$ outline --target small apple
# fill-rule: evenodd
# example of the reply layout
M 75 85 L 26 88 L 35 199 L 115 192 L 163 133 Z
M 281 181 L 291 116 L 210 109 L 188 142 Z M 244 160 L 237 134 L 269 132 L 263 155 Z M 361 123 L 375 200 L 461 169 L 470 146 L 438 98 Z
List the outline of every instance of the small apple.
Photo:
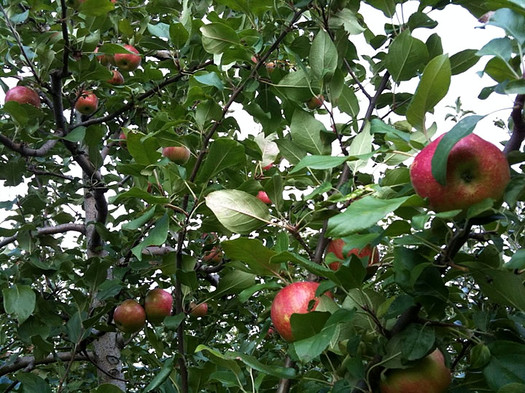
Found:
M 114 56 L 110 54 L 98 54 L 99 50 L 99 47 L 96 47 L 94 51 L 96 58 L 102 65 L 106 66 L 115 64 Z
M 162 153 L 163 156 L 180 165 L 184 165 L 189 160 L 190 154 L 189 149 L 184 146 L 172 146 L 163 148 Z
M 215 263 L 220 263 L 222 260 L 223 254 L 222 250 L 218 247 L 214 246 L 210 251 L 205 252 L 202 258 L 203 262 L 208 263 L 212 262 Z
M 431 354 L 419 361 L 413 366 L 403 369 L 394 369 L 388 370 L 382 376 L 380 383 L 380 393 L 446 393 L 451 381 L 451 371 L 446 367 L 443 354 L 439 349 L 435 349 Z
M 144 326 L 146 318 L 146 314 L 144 309 L 139 303 L 132 299 L 129 299 L 124 301 L 118 306 L 114 309 L 113 318 L 115 323 L 118 329 L 126 333 L 134 333 L 140 330 Z
M 134 47 L 128 44 L 122 46 L 127 50 L 133 53 L 118 53 L 114 54 L 114 60 L 115 64 L 120 70 L 127 71 L 134 71 L 140 66 L 141 62 L 141 57 L 138 50 Z
M 438 138 L 425 147 L 415 158 L 410 168 L 410 177 L 416 193 L 422 197 L 428 198 L 430 207 L 437 212 L 459 209 L 465 209 L 487 198 L 498 200 L 502 197 L 505 189 L 510 180 L 510 171 L 508 162 L 504 154 L 498 147 L 474 134 L 470 134 L 456 143 L 449 153 L 447 164 L 446 185 L 443 186 L 436 181 L 432 174 L 432 159 L 438 144 L 443 135 Z
M 320 108 L 323 104 L 324 102 L 324 97 L 323 95 L 319 95 L 317 96 L 311 97 L 309 101 L 307 103 L 307 107 L 312 110 Z
M 124 84 L 124 79 L 121 73 L 117 70 L 112 70 L 113 75 L 111 79 L 107 80 L 107 83 L 114 85 L 120 85 Z
M 372 247 L 368 245 L 361 249 L 355 248 L 348 251 L 346 258 L 343 254 L 343 248 L 345 244 L 344 239 L 334 239 L 329 242 L 327 247 L 326 254 L 333 253 L 338 259 L 343 260 L 351 256 L 351 255 L 355 255 L 359 258 L 368 258 L 368 266 L 377 265 L 380 259 L 377 249 Z M 336 271 L 340 268 L 341 262 L 334 261 L 329 264 L 329 268 Z
M 119 135 L 119 145 L 124 148 L 127 146 L 127 137 L 125 133 L 123 132 L 122 131 Z
M 320 283 L 314 282 L 306 282 L 296 282 L 288 285 L 280 290 L 275 297 L 272 303 L 271 310 L 271 319 L 274 327 L 284 340 L 291 342 L 294 341 L 290 320 L 292 314 L 298 313 L 303 314 L 315 310 L 319 303 L 320 299 L 314 295 Z M 331 296 L 328 293 L 324 295 Z
M 96 95 L 92 92 L 88 91 L 83 91 L 80 96 L 77 100 L 75 104 L 75 109 L 80 113 L 84 115 L 89 115 L 93 113 L 97 110 L 98 106 L 98 99 Z
M 203 317 L 207 315 L 208 309 L 208 304 L 205 302 L 198 304 L 191 302 L 189 308 L 189 312 L 190 316 L 195 317 Z
M 270 61 L 265 64 L 266 69 L 268 73 L 272 73 L 275 69 L 276 68 L 276 64 L 274 62 Z
M 263 167 L 262 168 L 263 171 L 267 171 L 271 169 L 273 167 L 274 163 L 271 163 Z
M 271 201 L 266 192 L 261 190 L 262 191 L 259 191 L 256 197 L 261 201 L 266 204 L 271 204 Z
M 29 104 L 35 106 L 36 108 L 40 108 L 41 103 L 39 95 L 32 89 L 25 86 L 16 86 L 8 90 L 5 96 L 5 102 L 14 101 L 20 104 Z
M 153 324 L 158 324 L 162 322 L 166 316 L 170 316 L 171 314 L 173 303 L 173 299 L 172 295 L 168 292 L 160 288 L 156 288 L 148 292 L 145 298 L 145 305 L 144 307 L 146 314 L 147 319 Z

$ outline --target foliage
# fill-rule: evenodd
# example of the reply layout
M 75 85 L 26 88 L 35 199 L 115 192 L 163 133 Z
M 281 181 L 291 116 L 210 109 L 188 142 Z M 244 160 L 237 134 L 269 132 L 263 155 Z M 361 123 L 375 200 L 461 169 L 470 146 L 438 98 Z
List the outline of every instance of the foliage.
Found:
M 4 92 L 19 82 L 38 91 L 43 107 L 6 102 L 0 115 L 0 176 L 5 188 L 16 187 L 17 198 L 1 200 L 0 255 L 0 386 L 7 391 L 40 392 L 56 391 L 261 392 L 311 392 L 376 391 L 383 370 L 404 367 L 440 347 L 454 376 L 450 392 L 516 392 L 525 390 L 525 312 L 523 210 L 525 179 L 519 147 L 523 139 L 523 65 L 525 5 L 522 0 L 421 0 L 411 16 L 402 12 L 405 0 L 271 0 L 115 0 L 3 0 L 0 26 L 1 84 Z M 426 145 L 434 133 L 449 131 L 429 122 L 428 116 L 447 93 L 452 77 L 473 67 L 493 78 L 494 86 L 479 86 L 481 100 L 492 94 L 518 95 L 507 128 L 513 134 L 504 149 L 512 165 L 512 179 L 501 204 L 486 200 L 464 212 L 433 213 L 411 188 L 408 169 L 411 158 Z M 488 22 L 505 34 L 481 47 L 448 55 L 436 33 L 423 43 L 413 31 L 437 28 L 432 12 L 457 4 L 477 18 L 492 10 Z M 314 312 L 291 318 L 297 342 L 287 343 L 270 330 L 269 310 L 275 293 L 289 282 L 314 279 L 321 281 L 319 294 L 331 290 L 335 299 L 324 299 Z M 115 306 L 130 298 L 141 301 L 152 286 L 172 291 L 175 302 L 174 315 L 133 335 L 119 333 L 111 317 Z M 348 258 L 337 272 L 326 267 L 334 255 L 323 255 L 329 238 L 343 238 L 349 249 L 371 244 L 379 249 L 382 263 L 374 274 L 357 257 Z M 129 53 L 122 45 L 131 43 L 142 56 L 141 66 L 133 72 L 122 71 L 125 83 L 111 86 L 112 64 L 103 65 L 95 54 Z M 449 146 L 442 146 L 444 158 L 455 141 L 472 132 L 485 112 L 458 119 Z M 83 90 L 96 92 L 100 108 L 91 116 L 82 116 L 71 109 Z M 185 145 L 192 154 L 187 164 L 177 165 L 161 155 L 162 147 Z M 387 22 L 380 34 L 373 33 L 363 12 L 366 3 L 385 14 Z M 208 315 L 196 319 L 186 314 L 191 301 L 209 303 Z M 320 108 L 309 109 L 306 102 L 322 93 L 325 101 Z M 435 178 L 444 178 L 445 158 L 434 163 Z M 202 258 L 218 246 L 223 252 L 221 261 Z M 368 56 L 352 42 L 357 35 L 365 38 Z M 273 203 L 267 206 L 254 196 L 264 189 Z M 404 81 L 416 81 L 417 88 L 405 92 Z M 252 117 L 258 126 L 248 130 L 243 122 Z M 485 66 L 477 65 L 480 57 L 489 59 Z

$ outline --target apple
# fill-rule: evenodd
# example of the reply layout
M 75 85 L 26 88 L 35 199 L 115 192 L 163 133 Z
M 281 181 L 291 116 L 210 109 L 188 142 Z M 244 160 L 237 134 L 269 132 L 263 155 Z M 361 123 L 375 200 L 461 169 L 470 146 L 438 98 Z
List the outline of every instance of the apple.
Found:
M 274 163 L 271 163 L 263 167 L 262 168 L 263 171 L 267 171 L 271 169 L 273 167 Z
M 158 324 L 162 322 L 166 316 L 170 316 L 171 314 L 173 303 L 173 299 L 172 295 L 168 292 L 160 288 L 156 288 L 148 292 L 145 298 L 145 305 L 144 307 L 147 319 L 153 324 Z
M 431 354 L 419 361 L 413 366 L 403 369 L 394 369 L 388 370 L 382 376 L 380 383 L 380 393 L 445 393 L 451 382 L 451 371 L 446 367 L 443 354 L 439 349 L 435 349 Z
M 123 132 L 121 132 L 119 136 L 119 145 L 124 148 L 127 146 L 127 137 L 125 133 Z
M 343 254 L 343 248 L 345 244 L 344 239 L 334 239 L 329 242 L 327 247 L 326 254 L 333 253 L 338 259 L 343 260 L 351 256 L 351 255 L 355 255 L 360 259 L 364 258 L 368 258 L 368 266 L 377 265 L 380 259 L 378 251 L 376 247 L 372 248 L 369 244 L 362 249 L 354 248 L 348 251 L 346 258 Z M 337 271 L 341 265 L 341 262 L 334 261 L 336 262 L 332 262 L 328 265 L 331 270 Z
M 214 262 L 215 263 L 220 263 L 222 260 L 223 254 L 222 250 L 218 247 L 214 246 L 210 251 L 205 252 L 202 258 L 202 260 L 206 263 Z
M 84 115 L 89 115 L 93 113 L 97 110 L 98 106 L 98 99 L 96 95 L 92 92 L 88 91 L 83 91 L 80 96 L 77 100 L 75 104 L 75 109 L 80 113 Z
M 114 60 L 115 64 L 120 70 L 127 71 L 133 71 L 137 69 L 141 63 L 141 57 L 138 50 L 134 47 L 128 44 L 122 46 L 127 50 L 133 53 L 118 53 L 114 54 Z
M 94 51 L 95 55 L 96 53 L 96 58 L 102 65 L 106 66 L 111 64 L 112 65 L 116 64 L 115 63 L 114 56 L 110 54 L 98 54 L 99 50 L 99 47 L 96 47 Z
M 268 73 L 272 73 L 275 69 L 276 68 L 276 64 L 275 63 L 271 61 L 272 62 L 267 62 L 265 65 L 266 69 Z
M 465 209 L 487 198 L 498 200 L 502 197 L 505 189 L 510 180 L 510 171 L 508 162 L 504 154 L 498 147 L 474 134 L 469 134 L 457 143 L 450 152 L 447 163 L 446 186 L 441 186 L 432 175 L 432 158 L 439 142 L 443 136 L 441 136 L 422 149 L 420 153 L 416 156 L 410 168 L 410 178 L 416 193 L 422 197 L 428 198 L 430 207 L 437 212 L 459 209 Z
M 304 281 L 290 284 L 281 289 L 277 294 L 274 299 L 271 306 L 271 318 L 274 328 L 281 336 L 285 340 L 290 342 L 294 341 L 290 320 L 292 314 L 298 313 L 304 314 L 315 310 L 319 303 L 320 299 L 314 295 L 320 283 Z M 331 296 L 328 292 L 326 295 Z
M 39 95 L 32 89 L 25 86 L 15 86 L 7 91 L 5 95 L 5 102 L 14 101 L 20 104 L 29 104 L 34 106 L 40 108 L 41 103 Z
M 189 159 L 190 153 L 189 149 L 184 146 L 172 146 L 163 148 L 162 153 L 163 156 L 180 165 L 184 165 Z
M 261 201 L 266 204 L 271 204 L 271 200 L 269 198 L 266 192 L 264 191 L 259 191 L 256 197 Z
M 307 107 L 312 110 L 320 108 L 323 104 L 324 100 L 324 96 L 323 95 L 319 95 L 317 96 L 311 97 L 309 101 L 307 103 Z
M 198 304 L 197 304 L 193 302 L 190 303 L 189 312 L 190 316 L 195 317 L 203 317 L 207 315 L 208 309 L 208 304 L 205 302 Z
M 115 323 L 118 329 L 126 333 L 134 333 L 140 330 L 144 326 L 146 318 L 146 314 L 144 309 L 139 303 L 132 299 L 129 299 L 124 301 L 118 306 L 114 309 L 113 318 Z
M 121 73 L 117 70 L 112 70 L 113 75 L 111 79 L 107 80 L 108 83 L 114 85 L 120 85 L 124 84 L 124 79 Z

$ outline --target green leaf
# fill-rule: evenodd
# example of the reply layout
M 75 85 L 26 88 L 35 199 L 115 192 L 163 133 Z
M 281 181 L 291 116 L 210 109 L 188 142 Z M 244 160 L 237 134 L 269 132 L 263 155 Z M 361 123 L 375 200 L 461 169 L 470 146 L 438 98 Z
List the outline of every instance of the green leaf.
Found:
M 22 387 L 21 391 L 25 393 L 51 393 L 51 389 L 47 382 L 42 378 L 34 373 L 24 372 L 20 372 L 16 374 L 17 380 L 21 382 Z
M 312 43 L 309 56 L 311 68 L 316 78 L 321 79 L 326 76 L 333 75 L 337 67 L 338 59 L 337 50 L 329 35 L 323 30 L 319 30 Z
M 523 364 L 525 364 L 525 345 L 517 342 L 505 341 L 495 341 L 488 344 L 492 356 L 488 364 L 483 371 L 488 387 L 495 391 L 510 383 L 516 383 L 525 384 L 525 375 L 523 372 Z
M 351 144 L 348 149 L 348 154 L 351 156 L 362 156 L 368 154 L 372 152 L 372 142 L 373 138 L 370 132 L 371 127 L 369 122 L 367 120 L 364 127 L 360 133 L 353 139 Z M 348 165 L 354 174 L 358 169 L 366 165 L 368 158 L 366 159 L 360 159 L 352 162 L 348 162 Z
M 510 271 L 504 270 L 498 270 L 485 267 L 480 267 L 474 262 L 468 264 L 471 270 L 472 275 L 479 286 L 483 295 L 487 296 L 492 302 L 506 306 L 510 306 L 525 312 L 525 287 L 521 276 L 517 275 Z
M 460 74 L 466 71 L 476 64 L 480 59 L 478 55 L 476 50 L 472 49 L 467 49 L 454 54 L 450 57 L 451 69 L 451 74 L 456 75 Z
M 139 198 L 150 204 L 164 204 L 169 202 L 169 199 L 165 197 L 156 196 L 144 190 L 134 187 L 127 191 L 119 194 L 115 197 L 110 198 L 110 202 L 116 204 L 122 203 L 124 200 Z
M 517 383 L 512 383 L 505 385 L 500 388 L 497 393 L 521 393 L 525 392 L 525 384 Z
M 82 2 L 80 6 L 79 11 L 84 14 L 90 16 L 102 16 L 106 15 L 115 8 L 114 4 L 110 1 L 106 0 L 87 0 Z
M 169 39 L 170 37 L 169 31 L 170 29 L 170 25 L 160 22 L 161 23 L 153 24 L 148 24 L 147 29 L 148 27 L 148 32 L 152 35 L 157 37 Z
M 183 47 L 186 43 L 189 37 L 189 33 L 188 32 L 181 23 L 172 23 L 169 27 L 169 36 L 171 41 L 175 47 L 179 48 Z
M 169 225 L 169 218 L 167 214 L 166 214 L 158 220 L 155 225 L 151 230 L 148 235 L 140 244 L 136 246 L 131 250 L 132 252 L 138 260 L 142 260 L 142 251 L 147 247 L 153 245 L 163 245 L 166 241 L 168 233 Z
M 19 324 L 22 324 L 34 311 L 36 303 L 36 295 L 32 289 L 28 286 L 15 284 L 9 288 L 2 289 L 3 301 L 3 306 L 7 314 L 15 315 L 18 320 Z
M 382 11 L 387 17 L 391 18 L 395 13 L 396 1 L 394 0 L 368 0 L 367 3 L 368 4 L 373 7 Z
M 289 173 L 294 173 L 306 168 L 321 170 L 331 169 L 340 165 L 344 162 L 348 160 L 348 157 L 342 156 L 333 157 L 335 156 L 328 156 L 312 155 L 302 158 L 301 160 Z
M 366 196 L 354 202 L 343 212 L 329 219 L 327 235 L 334 238 L 340 238 L 366 229 L 372 226 L 398 208 L 411 197 L 403 197 L 391 199 L 381 199 L 371 196 Z
M 340 110 L 351 116 L 357 116 L 359 112 L 359 103 L 357 98 L 354 92 L 354 90 L 345 84 L 343 84 L 341 94 L 336 102 L 337 105 Z
M 279 139 L 274 141 L 279 148 L 279 150 L 283 157 L 288 160 L 291 164 L 295 165 L 299 163 L 302 158 L 306 156 L 307 152 L 292 141 L 288 139 Z
M 249 355 L 239 352 L 231 352 L 231 357 L 239 360 L 247 366 L 264 374 L 273 376 L 277 378 L 292 379 L 296 378 L 297 374 L 296 369 L 289 367 L 285 367 L 274 365 L 268 365 L 261 363 L 258 359 L 253 356 Z
M 219 90 L 224 90 L 224 86 L 221 79 L 220 78 L 215 72 L 209 72 L 211 73 L 196 74 L 194 77 L 197 81 L 205 85 L 210 86 L 216 87 Z
M 462 119 L 447 133 L 443 137 L 438 144 L 438 145 L 432 158 L 432 174 L 438 183 L 444 186 L 446 184 L 448 156 L 452 148 L 459 140 L 468 135 L 473 131 L 479 121 L 485 116 L 473 115 Z
M 394 81 L 399 82 L 408 80 L 416 76 L 418 71 L 423 67 L 428 59 L 428 51 L 425 43 L 411 36 L 410 30 L 406 30 L 396 37 L 390 46 L 388 53 L 385 59 L 386 68 L 391 74 Z
M 221 243 L 223 249 L 229 259 L 236 260 L 246 263 L 252 272 L 259 275 L 277 275 L 280 265 L 271 263 L 270 260 L 275 254 L 275 252 L 264 246 L 260 240 L 256 239 L 239 238 L 239 239 L 226 241 Z
M 388 352 L 394 354 L 400 352 L 403 360 L 406 361 L 412 361 L 420 359 L 429 354 L 434 347 L 435 341 L 435 332 L 433 327 L 425 325 L 415 324 L 410 324 L 407 328 L 394 336 L 388 343 L 387 348 Z
M 211 23 L 200 28 L 202 35 L 202 43 L 203 47 L 208 53 L 215 54 L 221 54 L 228 48 L 233 45 L 237 45 L 239 42 L 239 38 L 235 30 L 223 23 Z
M 401 131 L 385 123 L 379 119 L 375 118 L 371 120 L 371 133 L 377 133 L 393 136 L 401 139 L 406 142 L 410 142 L 410 134 L 406 132 Z
M 519 249 L 513 254 L 511 258 L 504 266 L 508 269 L 515 269 L 520 270 L 524 268 L 525 268 L 525 249 Z
M 147 393 L 156 389 L 167 379 L 172 371 L 174 371 L 174 362 L 175 358 L 168 358 L 164 363 L 160 371 L 156 372 L 155 375 L 148 385 L 144 388 L 143 393 Z
M 497 57 L 504 61 L 508 62 L 512 55 L 513 50 L 512 45 L 512 41 L 507 36 L 502 38 L 497 38 L 492 40 L 485 45 L 475 54 L 478 56 L 484 56 L 488 55 Z
M 290 127 L 293 142 L 311 154 L 322 155 L 326 152 L 327 148 L 321 138 L 321 130 L 325 131 L 326 129 L 324 125 L 311 114 L 301 110 L 296 110 L 293 115 Z
M 150 208 L 143 214 L 137 218 L 129 222 L 122 225 L 122 228 L 126 230 L 136 230 L 142 227 L 154 216 L 155 212 L 155 208 Z
M 496 11 L 491 17 L 488 23 L 489 24 L 503 28 L 507 33 L 515 38 L 522 46 L 525 42 L 525 29 L 522 27 L 525 26 L 525 16 L 514 11 L 514 10 L 507 8 L 501 8 Z
M 237 294 L 250 287 L 255 284 L 255 275 L 251 273 L 246 272 L 239 270 L 233 270 L 226 273 L 225 275 L 221 275 L 221 279 L 218 287 L 216 291 L 211 294 L 216 298 L 231 294 Z
M 234 166 L 240 166 L 244 164 L 245 160 L 245 153 L 243 145 L 234 140 L 226 138 L 220 138 L 211 143 L 209 152 L 197 177 L 196 181 L 201 183 L 207 181 L 215 175 L 227 168 Z
M 161 154 L 156 150 L 160 147 L 158 144 L 156 139 L 147 136 L 141 133 L 135 132 L 128 132 L 126 140 L 126 145 L 129 152 L 133 157 L 137 163 L 141 164 L 146 166 L 157 162 L 161 158 Z
M 242 234 L 247 234 L 268 223 L 270 219 L 268 207 L 256 197 L 243 191 L 235 190 L 220 190 L 208 194 L 205 198 L 206 204 L 215 215 L 221 224 L 231 231 Z
M 440 55 L 431 60 L 425 68 L 421 79 L 414 95 L 407 109 L 407 120 L 416 128 L 420 130 L 425 129 L 425 116 L 427 112 L 432 110 L 437 103 L 445 96 L 449 88 L 451 77 L 450 61 L 447 55 Z
M 117 386 L 113 384 L 106 383 L 100 385 L 96 388 L 90 391 L 90 393 L 123 393 L 123 391 Z

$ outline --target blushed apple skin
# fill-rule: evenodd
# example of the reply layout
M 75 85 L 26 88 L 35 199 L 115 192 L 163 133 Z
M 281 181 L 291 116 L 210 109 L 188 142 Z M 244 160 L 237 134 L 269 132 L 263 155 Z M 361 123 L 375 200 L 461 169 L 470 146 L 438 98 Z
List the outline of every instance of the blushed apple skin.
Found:
M 410 168 L 410 176 L 412 184 L 417 194 L 424 198 L 428 198 L 430 207 L 437 212 L 461 209 L 465 209 L 487 198 L 498 200 L 502 197 L 505 189 L 510 180 L 510 170 L 508 162 L 502 151 L 498 147 L 474 134 L 469 134 L 457 143 L 450 152 L 447 163 L 446 186 L 441 186 L 432 175 L 432 158 L 439 142 L 443 137 L 443 135 L 438 138 L 425 147 L 415 158 Z
M 41 104 L 40 98 L 36 92 L 30 88 L 23 86 L 15 86 L 7 91 L 5 97 L 5 102 L 15 101 L 21 104 L 29 104 L 35 106 L 36 108 L 40 108 Z
M 145 298 L 145 303 L 144 307 L 146 314 L 147 319 L 153 324 L 159 324 L 163 321 L 165 317 L 170 316 L 171 314 L 173 303 L 173 299 L 172 295 L 168 292 L 160 288 L 156 288 L 148 292 Z
M 125 53 L 117 53 L 113 55 L 114 60 L 114 64 L 121 70 L 126 71 L 134 71 L 140 66 L 141 62 L 141 57 L 138 50 L 134 46 L 127 44 L 122 46 L 127 50 L 132 53 L 129 54 Z
M 256 197 L 262 202 L 266 204 L 271 204 L 271 200 L 270 199 L 265 191 L 259 191 Z
M 134 333 L 140 330 L 144 326 L 146 318 L 145 310 L 139 303 L 132 299 L 124 300 L 120 305 L 115 308 L 113 315 L 113 319 L 118 329 L 126 333 Z
M 273 301 L 271 308 L 271 319 L 274 327 L 284 340 L 291 342 L 294 341 L 290 321 L 291 315 L 295 313 L 303 314 L 315 310 L 321 299 L 315 297 L 315 293 L 319 285 L 317 282 L 296 282 L 286 286 L 278 292 Z M 316 300 L 315 301 L 311 310 L 308 306 L 312 300 Z
M 355 255 L 359 258 L 363 258 L 368 257 L 368 266 L 377 265 L 380 261 L 379 253 L 376 248 L 373 248 L 369 245 L 368 245 L 361 249 L 355 248 L 349 250 L 346 257 L 344 257 L 343 252 L 343 248 L 345 243 L 343 239 L 334 239 L 329 242 L 327 248 L 326 253 L 333 253 L 338 259 L 343 260 L 347 258 L 351 255 Z M 329 264 L 329 268 L 335 271 L 338 270 L 341 265 L 341 262 L 333 262 Z
M 165 147 L 162 151 L 162 155 L 177 164 L 182 165 L 186 164 L 189 159 L 190 155 L 189 149 L 184 146 L 171 146 L 169 147 Z
M 190 316 L 195 317 L 203 317 L 207 315 L 208 311 L 208 304 L 204 302 L 205 303 L 196 304 L 194 303 L 190 304 L 190 313 L 189 311 Z
M 79 112 L 84 115 L 89 115 L 93 113 L 97 110 L 98 106 L 98 98 L 93 92 L 87 91 L 83 91 L 80 96 L 77 100 L 75 104 L 75 109 Z
M 386 372 L 386 377 L 381 380 L 380 385 L 380 393 L 445 393 L 450 385 L 452 379 L 450 370 L 446 367 L 443 354 L 439 349 L 438 348 L 413 367 L 402 369 L 397 369 Z

